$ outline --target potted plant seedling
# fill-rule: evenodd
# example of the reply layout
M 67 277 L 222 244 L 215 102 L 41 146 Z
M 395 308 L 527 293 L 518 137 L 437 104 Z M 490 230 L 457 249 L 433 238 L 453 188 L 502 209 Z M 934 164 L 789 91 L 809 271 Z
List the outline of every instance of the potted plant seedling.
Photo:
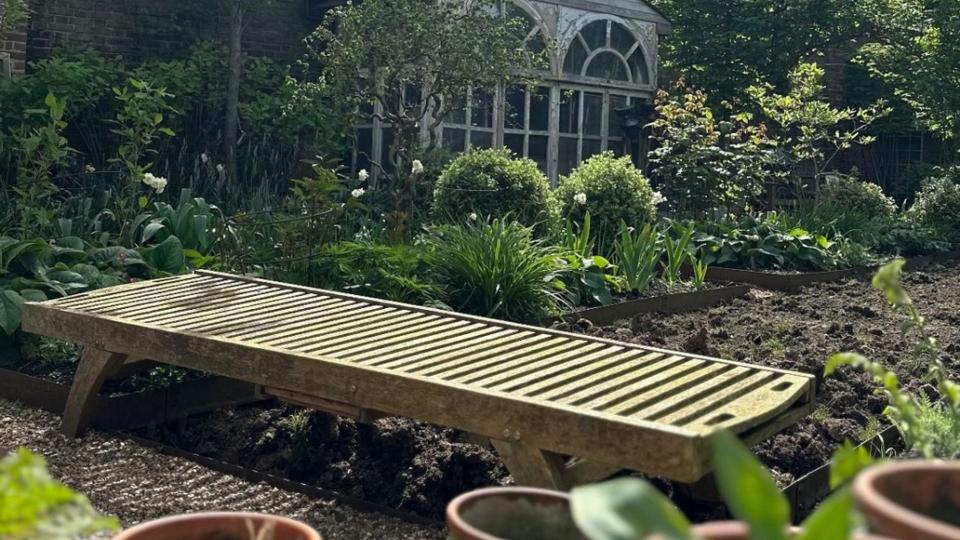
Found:
M 51 478 L 43 459 L 25 448 L 0 459 L 0 538 L 7 540 L 33 540 L 37 539 L 56 540 L 84 537 L 103 531 L 115 530 L 119 527 L 116 519 L 103 516 L 94 510 L 87 498 Z

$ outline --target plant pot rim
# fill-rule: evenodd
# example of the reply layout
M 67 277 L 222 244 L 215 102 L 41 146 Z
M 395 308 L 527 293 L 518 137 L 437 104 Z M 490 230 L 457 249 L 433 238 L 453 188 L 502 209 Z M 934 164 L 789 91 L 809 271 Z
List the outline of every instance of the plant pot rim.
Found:
M 924 532 L 947 538 L 960 538 L 960 528 L 937 520 L 902 506 L 889 499 L 878 489 L 877 482 L 882 478 L 894 475 L 933 471 L 960 474 L 960 461 L 922 460 L 910 460 L 906 461 L 894 462 L 872 467 L 862 472 L 856 477 L 853 487 L 857 503 L 864 513 L 889 516 L 894 522 L 909 523 Z
M 305 540 L 322 540 L 318 532 L 311 527 L 297 520 L 281 516 L 252 512 L 198 512 L 171 516 L 145 522 L 123 531 L 114 537 L 113 540 L 136 540 L 139 534 L 155 529 L 178 523 L 193 521 L 227 519 L 254 519 L 277 522 L 299 531 Z
M 448 504 L 446 511 L 447 524 L 449 528 L 474 537 L 481 540 L 503 540 L 499 537 L 494 536 L 480 530 L 465 521 L 462 517 L 463 506 L 478 500 L 501 497 L 516 499 L 520 498 L 549 499 L 568 504 L 570 500 L 568 493 L 545 489 L 526 487 L 490 487 L 471 491 L 459 495 Z

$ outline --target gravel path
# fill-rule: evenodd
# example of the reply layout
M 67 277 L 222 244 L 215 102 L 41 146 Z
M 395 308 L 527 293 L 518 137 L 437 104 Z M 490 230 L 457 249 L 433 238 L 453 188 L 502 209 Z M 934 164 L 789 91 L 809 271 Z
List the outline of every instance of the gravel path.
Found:
M 48 460 L 52 474 L 65 483 L 85 494 L 100 511 L 117 516 L 125 526 L 173 514 L 215 510 L 263 512 L 287 516 L 305 521 L 319 530 L 325 540 L 350 539 L 442 539 L 441 530 L 407 523 L 391 517 L 361 512 L 333 501 L 318 500 L 215 472 L 187 460 L 164 455 L 134 443 L 92 432 L 80 440 L 67 439 L 58 433 L 60 418 L 54 415 L 0 400 L 0 448 L 8 449 L 25 446 L 42 455 Z

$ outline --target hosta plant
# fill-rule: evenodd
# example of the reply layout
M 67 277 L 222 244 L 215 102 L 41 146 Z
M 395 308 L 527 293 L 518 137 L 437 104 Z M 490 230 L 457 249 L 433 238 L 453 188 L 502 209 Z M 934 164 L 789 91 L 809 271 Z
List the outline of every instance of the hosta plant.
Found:
M 752 540 L 813 540 L 849 538 L 858 520 L 853 508 L 853 498 L 848 488 L 842 487 L 822 504 L 801 526 L 801 533 L 789 537 L 790 515 L 789 502 L 763 467 L 733 434 L 719 431 L 713 438 L 716 482 L 724 501 L 734 516 L 749 525 Z M 603 483 L 574 489 L 571 494 L 573 518 L 580 529 L 590 540 L 636 540 L 656 535 L 667 540 L 696 540 L 694 528 L 681 512 L 649 482 L 635 478 L 623 478 Z M 843 461 L 845 468 L 851 469 L 848 459 Z

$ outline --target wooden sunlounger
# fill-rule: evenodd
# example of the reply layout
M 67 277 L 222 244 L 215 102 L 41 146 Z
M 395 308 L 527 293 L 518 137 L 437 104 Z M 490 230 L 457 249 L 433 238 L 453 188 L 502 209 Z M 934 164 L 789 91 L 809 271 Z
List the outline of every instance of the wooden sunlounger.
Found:
M 397 415 L 448 426 L 490 439 L 519 484 L 562 488 L 603 477 L 621 469 L 631 469 L 683 482 L 696 482 L 711 471 L 709 437 L 716 429 L 727 428 L 752 444 L 768 437 L 810 413 L 816 386 L 813 376 L 344 294 L 211 272 L 198 273 L 121 286 L 24 307 L 24 330 L 84 345 L 85 349 L 64 414 L 63 432 L 74 437 L 84 429 L 92 402 L 104 379 L 132 358 L 144 358 L 263 385 L 263 392 L 290 402 L 364 420 L 383 415 Z

